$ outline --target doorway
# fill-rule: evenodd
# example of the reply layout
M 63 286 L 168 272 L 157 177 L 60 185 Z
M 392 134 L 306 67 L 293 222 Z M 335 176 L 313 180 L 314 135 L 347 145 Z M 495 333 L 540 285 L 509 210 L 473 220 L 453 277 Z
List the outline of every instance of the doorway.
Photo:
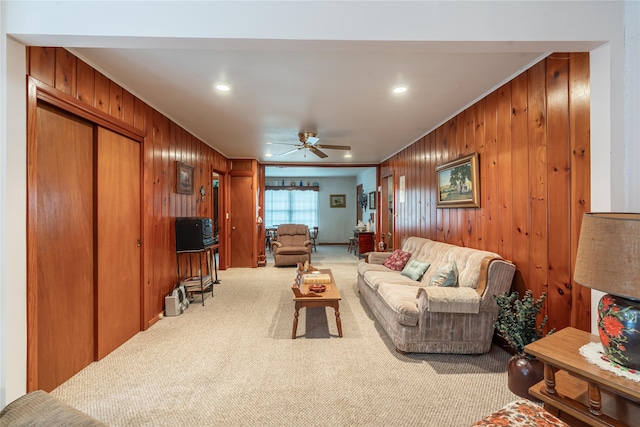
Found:
M 363 222 L 363 207 L 361 202 L 363 194 L 364 194 L 364 189 L 363 184 L 358 184 L 356 187 L 356 203 L 357 209 L 356 207 L 357 213 L 356 224 L 359 224 L 362 220 Z
M 379 212 L 381 224 L 381 240 L 386 247 L 386 250 L 390 251 L 390 252 L 394 250 L 394 225 L 395 221 L 394 206 L 394 184 L 393 175 L 382 178 L 380 207 Z
M 226 175 L 214 170 L 212 172 L 212 194 L 211 201 L 212 205 L 211 209 L 212 215 L 214 241 L 216 246 L 213 256 L 217 258 L 217 268 L 224 270 L 229 268 L 228 253 L 227 249 L 229 240 L 229 235 L 225 212 L 226 200 L 225 195 L 226 183 L 225 179 Z

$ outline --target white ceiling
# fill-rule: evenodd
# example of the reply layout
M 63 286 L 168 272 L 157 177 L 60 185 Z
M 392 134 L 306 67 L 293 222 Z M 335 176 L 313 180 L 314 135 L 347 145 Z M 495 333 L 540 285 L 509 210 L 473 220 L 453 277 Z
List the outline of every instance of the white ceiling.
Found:
M 7 2 L 7 33 L 28 45 L 64 46 L 228 158 L 252 158 L 268 164 L 355 166 L 372 166 L 390 157 L 553 51 L 588 51 L 600 43 L 573 37 L 563 16 L 572 16 L 585 5 L 571 2 L 559 3 L 551 15 L 536 2 L 338 2 L 174 2 L 122 2 L 117 9 L 107 2 Z M 329 157 L 323 160 L 307 150 L 281 155 L 296 146 L 299 131 L 316 131 L 321 144 L 352 146 L 349 159 L 342 150 L 322 149 Z M 233 87 L 229 93 L 218 93 L 213 86 L 222 81 Z M 408 86 L 408 92 L 395 96 L 390 90 L 399 83 Z
M 431 129 L 525 68 L 541 56 L 540 52 L 531 53 L 441 52 L 442 46 L 435 48 L 431 43 L 371 42 L 265 41 L 261 42 L 212 43 L 205 49 L 173 49 L 75 48 L 74 52 L 229 158 L 255 158 L 265 163 L 376 164 L 417 140 Z M 323 160 L 307 150 L 284 155 L 299 143 L 298 132 L 316 131 L 321 144 L 352 146 L 350 159 L 343 156 L 347 151 L 322 149 L 329 157 Z M 233 89 L 225 94 L 215 91 L 214 84 L 222 81 L 228 83 Z M 407 85 L 408 91 L 400 95 L 392 94 L 392 88 L 399 84 Z

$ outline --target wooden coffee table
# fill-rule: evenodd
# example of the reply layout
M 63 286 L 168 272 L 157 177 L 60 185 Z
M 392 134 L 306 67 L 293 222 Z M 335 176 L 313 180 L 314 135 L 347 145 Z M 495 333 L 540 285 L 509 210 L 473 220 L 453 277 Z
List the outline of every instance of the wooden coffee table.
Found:
M 304 284 L 301 276 L 296 278 L 296 282 L 292 286 L 292 290 L 294 294 L 295 309 L 292 334 L 292 339 L 296 339 L 299 313 L 300 308 L 308 307 L 333 307 L 335 311 L 336 321 L 339 337 L 343 337 L 342 327 L 339 309 L 339 303 L 341 296 L 330 269 L 320 269 L 319 273 L 329 275 L 332 282 L 325 284 L 326 290 L 321 293 L 315 293 L 308 290 L 309 285 Z

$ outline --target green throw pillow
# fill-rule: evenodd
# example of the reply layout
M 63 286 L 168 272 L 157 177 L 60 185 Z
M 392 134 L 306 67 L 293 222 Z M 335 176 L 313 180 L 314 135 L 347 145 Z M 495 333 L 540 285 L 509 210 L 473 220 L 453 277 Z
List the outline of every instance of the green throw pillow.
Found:
M 422 277 L 430 265 L 429 263 L 417 261 L 418 260 L 410 260 L 406 265 L 400 273 L 405 276 L 410 278 L 415 281 L 419 281 Z
M 456 263 L 453 261 L 450 263 L 448 263 L 439 269 L 431 279 L 429 285 L 429 286 L 452 287 L 457 286 L 458 278 L 458 272 Z

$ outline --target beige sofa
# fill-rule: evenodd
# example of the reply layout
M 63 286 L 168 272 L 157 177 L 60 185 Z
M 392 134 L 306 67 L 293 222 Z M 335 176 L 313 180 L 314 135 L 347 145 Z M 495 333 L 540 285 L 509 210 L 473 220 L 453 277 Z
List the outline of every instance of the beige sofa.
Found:
M 369 253 L 368 260 L 359 263 L 357 270 L 357 283 L 361 295 L 399 352 L 482 354 L 490 350 L 498 308 L 493 296 L 509 291 L 516 267 L 510 262 L 491 252 L 462 247 L 418 237 L 409 237 L 403 243 L 402 250 L 411 253 L 411 259 L 430 264 L 423 276 L 417 281 L 382 265 L 390 253 L 375 252 Z M 459 274 L 456 285 L 450 287 L 430 286 L 430 281 L 446 265 L 450 266 L 454 260 Z

